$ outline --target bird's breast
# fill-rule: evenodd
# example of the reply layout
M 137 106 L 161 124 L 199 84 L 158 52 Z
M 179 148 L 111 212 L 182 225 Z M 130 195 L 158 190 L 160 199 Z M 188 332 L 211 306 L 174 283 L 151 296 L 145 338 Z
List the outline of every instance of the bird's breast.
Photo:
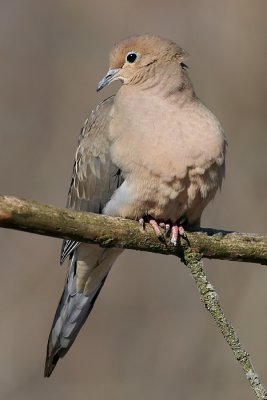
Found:
M 180 105 L 151 95 L 151 98 L 145 97 L 136 98 L 126 97 L 123 102 L 119 100 L 118 105 L 115 101 L 114 110 L 110 125 L 110 149 L 112 158 L 122 171 L 125 177 L 139 167 L 171 180 L 185 176 L 187 169 L 194 165 L 203 168 L 223 152 L 224 140 L 217 119 L 205 107 L 199 108 L 197 104 Z
M 112 205 L 120 203 L 120 215 L 124 217 L 136 218 L 141 216 L 145 213 L 151 213 L 153 217 L 161 219 L 170 219 L 174 221 L 191 209 L 196 208 L 196 204 L 202 204 L 215 193 L 220 181 L 221 167 L 224 161 L 224 139 L 218 121 L 204 106 L 196 104 L 178 104 L 157 97 L 127 97 L 121 98 L 114 104 L 114 111 L 111 118 L 109 135 L 110 141 L 110 149 L 112 160 L 121 170 L 125 179 L 125 185 L 116 192 L 116 201 L 111 201 Z M 110 212 L 117 213 L 118 209 L 117 205 L 112 211 L 112 207 L 108 207 Z M 201 206 L 198 214 L 202 212 Z

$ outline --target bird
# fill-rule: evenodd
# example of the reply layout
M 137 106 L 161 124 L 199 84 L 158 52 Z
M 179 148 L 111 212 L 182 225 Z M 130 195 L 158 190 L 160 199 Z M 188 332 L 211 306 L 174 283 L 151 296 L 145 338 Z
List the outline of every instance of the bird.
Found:
M 139 220 L 141 224 L 150 224 L 158 237 L 162 239 L 162 225 L 170 234 L 172 245 L 176 245 L 178 240 L 185 234 L 184 226 L 200 226 L 200 221 L 203 210 L 221 187 L 225 172 L 226 137 L 217 118 L 198 98 L 193 88 L 185 62 L 189 54 L 173 41 L 149 34 L 128 37 L 115 45 L 111 51 L 108 72 L 97 86 L 97 92 L 116 80 L 122 83 L 116 94 L 99 103 L 86 120 L 80 132 L 66 207 L 81 211 Z M 91 311 L 112 266 L 123 250 L 116 248 L 102 248 L 97 245 L 64 240 L 62 246 L 60 263 L 69 257 L 69 265 L 64 289 L 53 322 L 47 345 L 47 353 L 44 376 L 50 376 L 57 363 L 68 351 Z

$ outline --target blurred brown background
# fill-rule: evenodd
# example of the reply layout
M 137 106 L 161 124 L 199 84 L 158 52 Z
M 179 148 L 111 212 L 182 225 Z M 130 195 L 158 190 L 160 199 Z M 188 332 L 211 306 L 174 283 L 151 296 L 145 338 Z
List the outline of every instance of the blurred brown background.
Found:
M 65 204 L 79 129 L 88 113 L 98 102 L 116 89 L 115 85 L 96 95 L 95 86 L 108 69 L 108 53 L 113 43 L 130 34 L 150 32 L 175 40 L 191 54 L 188 63 L 197 94 L 218 116 L 228 136 L 227 176 L 221 193 L 207 210 L 202 221 L 203 226 L 266 233 L 266 199 L 267 137 L 266 133 L 267 9 L 266 0 L 211 1 L 165 0 L 150 1 L 130 0 L 53 1 L 1 0 L 0 8 L 0 185 L 2 194 L 11 194 L 60 206 Z M 193 282 L 184 266 L 176 258 L 126 251 L 117 262 L 86 325 L 69 353 L 59 364 L 49 380 L 42 378 L 47 339 L 56 306 L 62 291 L 66 268 L 58 266 L 60 240 L 11 231 L 0 230 L 1 263 L 0 274 L 0 400 L 63 399 L 194 399 L 254 399 L 239 367 L 208 313 L 204 310 Z M 267 270 L 261 266 L 218 261 L 206 263 L 208 276 L 215 285 L 226 313 L 253 357 L 254 364 L 263 381 L 267 386 Z

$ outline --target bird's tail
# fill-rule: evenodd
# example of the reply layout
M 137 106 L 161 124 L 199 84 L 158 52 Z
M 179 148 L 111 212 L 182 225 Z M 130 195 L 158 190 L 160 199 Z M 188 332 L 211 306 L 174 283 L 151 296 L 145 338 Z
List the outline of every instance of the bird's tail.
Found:
M 93 307 L 95 301 L 103 285 L 112 265 L 122 250 L 116 249 L 103 249 L 96 245 L 91 245 L 81 244 L 73 253 L 70 258 L 68 274 L 62 296 L 57 309 L 49 336 L 47 347 L 47 352 L 44 375 L 46 377 L 50 376 L 57 363 L 57 361 L 65 355 L 71 346 Z

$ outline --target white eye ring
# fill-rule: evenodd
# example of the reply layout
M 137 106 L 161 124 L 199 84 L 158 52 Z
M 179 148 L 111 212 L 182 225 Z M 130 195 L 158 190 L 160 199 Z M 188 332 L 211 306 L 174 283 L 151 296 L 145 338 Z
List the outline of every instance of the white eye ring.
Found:
M 133 64 L 137 59 L 139 55 L 138 53 L 134 51 L 129 51 L 131 52 L 128 52 L 125 58 L 125 62 L 129 64 Z

